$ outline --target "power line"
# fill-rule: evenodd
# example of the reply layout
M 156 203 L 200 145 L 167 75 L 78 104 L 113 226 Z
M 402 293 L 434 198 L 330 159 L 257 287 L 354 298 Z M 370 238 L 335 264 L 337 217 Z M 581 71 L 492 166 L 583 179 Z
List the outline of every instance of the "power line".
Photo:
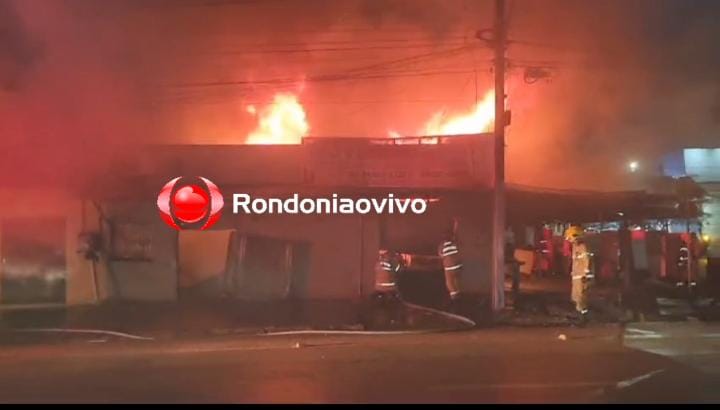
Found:
M 318 105 L 339 105 L 337 106 L 364 104 L 372 105 L 399 104 L 432 104 L 455 103 L 467 103 L 467 98 L 454 98 L 452 99 L 406 99 L 384 100 L 310 100 L 303 100 L 302 104 L 307 106 Z M 272 100 L 268 99 L 269 100 L 242 100 L 242 104 L 263 105 L 267 105 L 272 103 Z M 237 96 L 229 96 L 229 98 L 237 99 Z
M 256 88 L 259 90 L 251 91 L 237 91 L 238 88 L 229 89 L 225 87 L 178 89 L 170 95 L 160 98 L 160 100 L 167 101 L 174 101 L 180 103 L 211 102 L 216 102 L 230 99 L 235 100 L 250 92 L 290 92 L 297 92 L 297 83 L 271 84 L 264 83 L 260 85 L 253 84 L 251 88 Z M 448 70 L 419 70 L 400 72 L 392 74 L 374 75 L 367 75 L 345 80 L 346 81 L 370 81 L 391 78 L 395 78 L 400 79 L 405 78 L 439 76 L 453 76 L 475 74 L 475 68 L 468 69 Z M 397 102 L 412 102 L 414 103 L 433 102 L 433 100 L 424 99 L 416 100 L 397 100 Z M 321 82 L 317 84 L 332 84 L 336 82 Z M 379 104 L 384 100 L 377 100 L 376 103 Z M 367 105 L 373 103 L 372 101 L 366 101 Z M 325 102 L 318 102 L 318 104 L 325 104 Z M 246 90 L 241 87 L 240 90 Z M 327 102 L 328 105 L 333 102 Z
M 472 47 L 466 46 L 456 48 L 443 51 L 422 54 L 365 66 L 358 67 L 333 74 L 320 75 L 303 79 L 291 78 L 279 78 L 263 80 L 240 80 L 171 84 L 170 87 L 181 88 L 208 87 L 225 86 L 240 86 L 245 85 L 249 86 L 271 84 L 293 84 L 299 81 L 308 82 L 345 81 L 359 79 L 390 78 L 400 76 L 435 75 L 431 73 L 397 73 L 399 66 L 416 63 L 424 59 L 433 58 L 450 55 L 454 53 L 463 52 L 472 49 Z M 373 73 L 383 73 L 382 68 L 385 68 L 385 74 L 379 74 L 373 75 Z M 395 73 L 389 72 L 394 67 Z
M 474 37 L 462 36 L 447 36 L 440 40 L 436 40 L 425 38 L 381 38 L 373 39 L 365 37 L 361 39 L 341 40 L 329 40 L 282 43 L 233 43 L 238 47 L 261 48 L 269 45 L 283 47 L 304 47 L 309 45 L 316 46 L 354 45 L 385 43 L 398 43 L 402 44 L 413 43 L 424 43 L 436 45 L 446 45 L 450 40 L 465 44 L 471 39 L 474 40 Z
M 424 49 L 437 47 L 437 44 L 408 44 L 400 46 L 381 46 L 353 47 L 341 47 L 319 48 L 295 49 L 290 48 L 284 49 L 248 50 L 208 51 L 208 53 L 219 54 L 284 54 L 301 53 L 324 52 L 349 52 L 375 50 L 393 50 L 416 49 Z M 458 45 L 464 43 L 453 43 L 449 45 Z
M 578 47 L 567 45 L 554 44 L 542 42 L 534 41 L 512 39 L 508 41 L 509 45 L 516 45 L 560 51 L 567 52 L 585 54 L 597 54 L 598 49 L 591 49 Z
M 385 67 L 389 67 L 411 63 L 416 63 L 425 59 L 429 59 L 446 56 L 471 50 L 477 47 L 477 45 L 468 45 L 446 50 L 427 53 L 383 62 L 365 66 L 359 67 L 345 71 L 343 73 L 350 73 L 371 70 Z
M 243 6 L 250 5 L 265 4 L 269 3 L 269 0 L 206 0 L 199 4 L 192 4 L 189 6 L 196 7 L 207 7 L 230 6 Z M 277 1 L 286 1 L 284 0 L 274 0 Z
M 279 79 L 283 81 L 267 80 L 262 80 L 243 82 L 234 82 L 230 84 L 223 83 L 213 87 L 176 87 L 168 91 L 173 95 L 167 95 L 164 99 L 178 101 L 182 100 L 221 99 L 237 99 L 244 91 L 238 91 L 242 86 L 255 90 L 253 92 L 297 92 L 298 83 L 304 82 L 300 79 L 290 79 Z M 451 76 L 471 74 L 476 76 L 479 67 L 477 63 L 467 66 L 454 63 L 430 68 L 394 68 L 375 73 L 362 73 L 342 78 L 322 79 L 308 79 L 304 81 L 313 82 L 317 85 L 328 84 L 335 84 L 341 81 L 353 82 L 358 81 L 369 81 L 393 78 L 400 80 L 406 78 L 436 76 Z M 489 74 L 490 60 L 485 60 L 485 67 Z M 231 88 L 221 87 L 221 85 L 234 86 Z
M 187 83 L 181 84 L 174 84 L 175 87 L 206 87 L 229 86 L 275 85 L 294 84 L 300 82 L 326 82 L 349 81 L 392 78 L 403 77 L 420 77 L 442 75 L 467 74 L 474 73 L 476 69 L 463 69 L 461 70 L 441 70 L 431 71 L 431 70 L 411 72 L 393 72 L 382 74 L 360 74 L 349 76 L 319 77 L 315 78 L 307 78 L 303 80 L 284 78 L 261 80 L 218 81 L 212 82 Z

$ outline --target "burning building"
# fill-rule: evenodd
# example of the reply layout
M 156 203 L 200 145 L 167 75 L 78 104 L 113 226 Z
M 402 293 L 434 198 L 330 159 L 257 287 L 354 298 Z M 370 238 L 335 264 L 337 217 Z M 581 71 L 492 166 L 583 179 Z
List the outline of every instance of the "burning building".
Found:
M 43 209 L 26 205 L 47 202 L 47 187 L 32 191 L 16 188 L 5 192 L 23 200 L 3 216 L 1 227 L 3 268 L 1 299 L 7 303 L 31 303 L 90 304 L 108 300 L 172 301 L 185 298 L 298 299 L 362 299 L 372 294 L 374 283 L 373 267 L 380 247 L 416 255 L 435 255 L 447 224 L 457 222 L 457 235 L 464 254 L 463 291 L 485 301 L 493 284 L 491 210 L 494 174 L 492 135 L 481 134 L 464 136 L 390 139 L 342 138 L 305 138 L 301 145 L 162 145 L 147 147 L 109 159 L 106 170 L 78 183 L 71 191 L 59 189 L 53 206 Z M 225 195 L 225 204 L 232 203 L 232 193 L 246 193 L 253 196 L 287 198 L 297 193 L 305 197 L 388 197 L 421 199 L 428 205 L 425 214 L 279 215 L 232 214 L 226 205 L 220 220 L 207 231 L 175 230 L 165 224 L 158 214 L 157 195 L 166 182 L 178 176 L 202 176 L 214 181 Z M 416 300 L 432 299 L 444 293 L 441 271 L 415 274 L 410 270 L 401 281 L 401 291 L 416 292 Z M 36 224 L 57 234 L 19 235 Z M 436 285 L 418 287 L 418 280 Z M 55 293 L 42 296 L 48 288 Z

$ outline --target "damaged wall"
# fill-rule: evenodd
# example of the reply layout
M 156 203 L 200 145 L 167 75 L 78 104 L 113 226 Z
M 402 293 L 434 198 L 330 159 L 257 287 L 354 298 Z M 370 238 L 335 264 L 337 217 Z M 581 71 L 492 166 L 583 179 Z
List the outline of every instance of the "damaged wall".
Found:
M 65 303 L 69 305 L 95 303 L 96 299 L 92 267 L 92 263 L 77 252 L 78 246 L 78 235 L 84 230 L 91 230 L 97 227 L 97 219 L 92 218 L 90 207 L 60 190 L 46 189 L 0 189 L 0 200 L 3 204 L 3 211 L 0 217 L 0 252 L 2 252 L 2 225 L 4 221 L 15 220 L 32 220 L 55 219 L 64 221 L 65 230 L 66 290 Z M 101 291 L 105 286 L 107 272 L 98 265 L 97 275 Z M 82 212 L 86 212 L 85 219 Z
M 110 298 L 123 300 L 160 301 L 177 300 L 177 231 L 168 227 L 159 217 L 155 203 L 149 201 L 143 202 L 114 201 L 103 205 L 105 223 L 103 228 L 105 245 L 109 248 L 107 263 L 110 270 Z
M 199 281 L 198 292 L 207 295 L 223 288 L 223 271 L 219 269 L 225 258 L 229 237 L 226 230 L 235 229 L 239 237 L 274 239 L 307 245 L 309 252 L 309 268 L 306 276 L 292 278 L 292 291 L 290 297 L 305 299 L 355 299 L 369 296 L 374 290 L 374 267 L 381 242 L 387 247 L 402 252 L 435 255 L 445 227 L 453 217 L 459 219 L 458 239 L 462 247 L 465 270 L 462 281 L 463 291 L 482 295 L 488 292 L 490 284 L 490 194 L 444 194 L 439 202 L 431 204 L 432 211 L 425 215 L 401 216 L 351 215 L 224 215 L 213 231 L 188 233 L 186 240 L 194 244 L 195 250 L 186 248 L 194 260 L 186 264 L 193 269 L 192 275 L 203 278 L 204 284 Z M 275 278 L 262 277 L 266 287 L 274 280 L 278 288 L 283 287 L 287 277 L 268 270 Z M 208 256 L 198 254 L 198 250 L 213 247 L 212 262 L 203 266 L 199 262 Z M 262 297 L 250 291 L 244 297 Z M 181 264 L 190 256 L 180 255 Z M 246 287 L 255 287 L 255 283 L 245 283 Z M 275 192 L 272 196 L 283 197 L 280 193 Z M 283 292 L 275 292 L 276 298 Z
M 310 243 L 310 264 L 309 275 L 297 289 L 296 297 L 312 299 L 352 299 L 368 293 L 367 284 L 363 283 L 363 272 L 371 269 L 375 257 L 362 249 L 376 248 L 377 234 L 368 233 L 368 222 L 359 216 L 351 215 L 226 215 L 220 224 L 224 227 L 234 226 L 240 235 L 259 235 L 267 237 Z
M 307 244 L 309 251 L 309 271 L 306 277 L 294 278 L 293 296 L 306 299 L 354 299 L 369 296 L 374 290 L 374 266 L 380 245 L 381 227 L 380 217 L 373 215 L 275 215 L 254 216 L 225 214 L 212 231 L 184 231 L 186 255 L 178 253 L 178 232 L 166 226 L 157 215 L 155 204 L 151 202 L 127 201 L 104 202 L 101 207 L 103 218 L 92 203 L 71 199 L 64 194 L 43 190 L 29 191 L 3 190 L 0 195 L 6 205 L 0 224 L 6 218 L 41 217 L 55 217 L 65 220 L 67 273 L 66 300 L 67 305 L 89 304 L 107 300 L 176 301 L 182 273 L 178 271 L 181 264 L 191 271 L 194 282 L 183 285 L 191 286 L 224 274 L 230 230 L 237 230 L 238 234 L 286 240 Z M 459 196 L 447 202 L 420 223 L 422 216 L 399 218 L 384 225 L 394 232 L 387 238 L 403 251 L 422 251 L 433 252 L 445 221 L 452 215 L 458 217 L 460 223 L 459 238 L 465 257 L 466 273 L 463 277 L 464 290 L 481 294 L 489 285 L 489 234 L 489 212 L 483 212 L 489 204 L 489 196 Z M 102 232 L 105 249 L 95 266 L 96 286 L 91 262 L 78 253 L 78 235 L 83 231 Z M 130 245 L 117 245 L 122 241 L 145 244 L 137 249 Z M 422 247 L 406 246 L 410 239 Z

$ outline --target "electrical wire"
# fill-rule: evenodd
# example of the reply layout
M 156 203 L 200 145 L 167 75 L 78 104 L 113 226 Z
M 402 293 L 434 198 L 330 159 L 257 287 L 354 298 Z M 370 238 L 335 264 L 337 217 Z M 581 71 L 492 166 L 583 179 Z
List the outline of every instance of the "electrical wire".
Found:
M 319 48 L 297 49 L 290 48 L 284 49 L 247 50 L 233 50 L 211 51 L 207 51 L 203 53 L 224 54 L 281 54 L 302 53 L 325 52 L 349 52 L 375 50 L 394 50 L 417 49 L 424 49 L 437 47 L 437 44 L 408 44 L 400 46 L 384 46 L 384 45 L 360 47 L 337 47 Z M 461 43 L 454 43 L 452 45 L 463 44 Z
M 356 45 L 375 45 L 384 43 L 395 44 L 404 44 L 425 43 L 435 45 L 443 45 L 453 41 L 467 45 L 469 37 L 465 36 L 446 36 L 439 40 L 426 38 L 383 38 L 371 39 L 367 38 L 347 40 L 334 40 L 312 41 L 301 42 L 279 43 L 273 42 L 271 46 L 280 47 L 304 47 L 309 45 L 318 46 Z M 268 46 L 270 43 L 233 43 L 235 46 L 243 48 L 260 48 Z
M 449 62 L 442 66 L 422 68 L 404 68 L 400 67 L 388 69 L 381 71 L 376 70 L 377 74 L 360 74 L 342 77 L 323 79 L 307 79 L 303 80 L 289 79 L 237 82 L 230 84 L 223 83 L 217 85 L 236 85 L 236 87 L 188 87 L 172 88 L 165 91 L 165 95 L 158 97 L 158 101 L 163 102 L 186 103 L 218 103 L 228 100 L 236 100 L 243 97 L 248 92 L 241 91 L 243 86 L 251 88 L 258 92 L 262 89 L 262 92 L 297 92 L 297 83 L 306 81 L 311 82 L 315 81 L 317 85 L 337 83 L 343 81 L 351 82 L 356 81 L 369 81 L 390 78 L 401 79 L 405 77 L 425 77 L 429 76 L 477 74 L 480 62 L 476 60 L 469 66 L 455 62 Z M 426 100 L 407 100 L 396 102 L 419 103 L 425 103 Z M 357 102 L 357 103 L 372 104 L 383 103 L 380 101 Z M 488 69 L 491 65 L 492 60 L 483 60 Z M 323 101 L 316 104 L 325 104 Z M 328 101 L 326 104 L 335 104 Z
M 596 49 L 590 50 L 586 48 L 575 47 L 567 45 L 560 45 L 534 41 L 511 39 L 507 41 L 511 45 L 516 45 L 560 51 L 567 52 L 585 54 L 592 54 L 598 51 Z
M 275 85 L 290 84 L 297 83 L 298 81 L 307 82 L 350 81 L 360 79 L 390 78 L 400 76 L 420 76 L 441 74 L 444 72 L 432 73 L 393 73 L 392 70 L 407 64 L 414 64 L 419 62 L 425 60 L 467 51 L 472 49 L 473 47 L 464 46 L 447 50 L 417 55 L 383 62 L 341 71 L 334 74 L 329 74 L 310 77 L 300 80 L 296 78 L 279 78 L 263 80 L 240 80 L 205 82 L 194 82 L 170 84 L 169 87 L 182 88 L 229 86 Z M 383 75 L 382 69 L 386 69 Z
M 363 74 L 345 77 L 319 78 L 309 78 L 301 81 L 304 82 L 325 82 L 348 81 L 382 79 L 404 77 L 422 77 L 442 75 L 469 74 L 474 73 L 474 69 L 465 69 L 461 70 L 451 70 L 425 71 L 398 73 L 378 74 Z M 226 86 L 274 85 L 293 84 L 299 81 L 295 79 L 267 79 L 269 80 L 247 81 L 223 81 L 199 83 L 188 83 L 181 86 L 187 87 L 203 87 Z
M 383 62 L 354 68 L 349 70 L 343 71 L 344 74 L 353 73 L 396 66 L 400 65 L 416 63 L 423 60 L 432 59 L 469 51 L 477 47 L 477 45 L 468 45 L 446 50 L 431 52 L 417 55 Z

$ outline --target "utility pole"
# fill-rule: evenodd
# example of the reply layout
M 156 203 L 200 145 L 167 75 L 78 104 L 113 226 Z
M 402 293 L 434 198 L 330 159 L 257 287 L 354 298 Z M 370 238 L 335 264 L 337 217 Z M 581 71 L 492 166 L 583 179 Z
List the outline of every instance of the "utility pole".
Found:
M 504 308 L 504 264 L 505 202 L 505 130 L 506 123 L 505 118 L 505 58 L 506 38 L 505 15 L 505 0 L 495 0 L 495 17 L 493 33 L 494 53 L 495 94 L 494 149 L 495 174 L 494 181 L 492 223 L 492 252 L 493 268 L 491 282 L 491 311 L 496 312 Z

